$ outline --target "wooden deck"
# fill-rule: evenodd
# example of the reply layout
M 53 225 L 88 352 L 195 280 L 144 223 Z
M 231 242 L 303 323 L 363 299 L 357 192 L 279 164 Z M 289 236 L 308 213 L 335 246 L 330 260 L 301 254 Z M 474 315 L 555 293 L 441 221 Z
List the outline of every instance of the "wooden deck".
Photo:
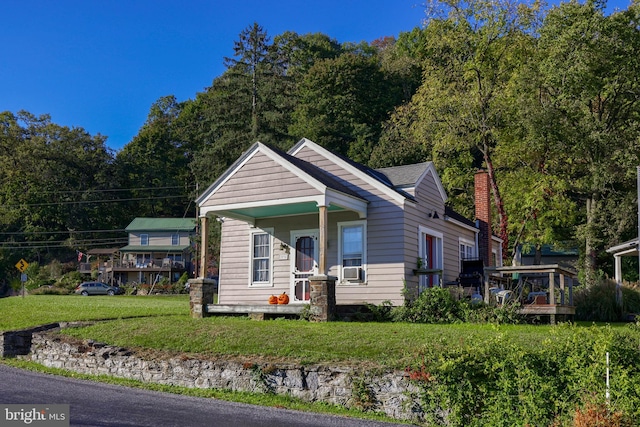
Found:
M 537 301 L 537 297 L 542 298 L 542 303 L 524 303 L 519 313 L 529 316 L 548 316 L 551 323 L 555 323 L 557 317 L 570 318 L 575 315 L 575 307 L 573 303 L 573 284 L 577 276 L 575 272 L 571 271 L 556 264 L 538 265 L 512 266 L 492 268 L 485 268 L 485 275 L 484 298 L 486 303 L 492 303 L 491 298 L 490 284 L 494 278 L 500 282 L 507 278 L 509 282 L 514 283 L 515 277 L 519 278 L 516 287 L 520 286 L 519 290 L 511 289 L 519 293 L 519 297 L 523 302 L 526 295 L 522 295 L 523 283 L 532 280 L 545 283 L 542 291 L 532 292 L 525 299 Z

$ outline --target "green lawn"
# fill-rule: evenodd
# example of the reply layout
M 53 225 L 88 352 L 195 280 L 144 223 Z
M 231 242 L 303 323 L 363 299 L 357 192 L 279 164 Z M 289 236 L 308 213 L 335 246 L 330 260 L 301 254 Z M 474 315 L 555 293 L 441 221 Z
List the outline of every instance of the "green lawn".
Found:
M 92 339 L 125 347 L 142 347 L 162 350 L 217 355 L 269 356 L 307 364 L 324 362 L 341 363 L 370 363 L 375 365 L 402 369 L 414 360 L 425 346 L 446 347 L 483 342 L 498 335 L 504 335 L 511 341 L 534 347 L 551 336 L 567 333 L 565 329 L 546 326 L 505 326 L 460 324 L 456 325 L 431 325 L 400 323 L 371 323 L 349 322 L 313 323 L 292 320 L 252 321 L 243 317 L 211 317 L 203 319 L 190 319 L 188 308 L 188 296 L 129 296 L 99 297 L 61 296 L 28 296 L 0 299 L 0 330 L 16 329 L 58 321 L 96 320 L 109 319 L 89 327 L 65 330 L 64 333 L 86 339 Z
M 170 296 L 98 296 L 84 297 L 76 295 L 63 296 L 55 295 L 34 295 L 32 296 L 0 298 L 0 331 L 20 329 L 54 322 L 111 319 L 146 316 L 182 315 L 188 316 L 189 312 L 188 295 Z

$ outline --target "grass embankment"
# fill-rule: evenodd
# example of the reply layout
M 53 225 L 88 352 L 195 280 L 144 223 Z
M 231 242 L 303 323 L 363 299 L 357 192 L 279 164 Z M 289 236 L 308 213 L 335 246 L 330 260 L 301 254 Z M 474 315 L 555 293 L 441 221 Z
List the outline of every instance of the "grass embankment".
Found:
M 357 365 L 362 367 L 406 369 L 421 389 L 421 399 L 428 425 L 474 426 L 497 425 L 533 425 L 547 426 L 592 425 L 576 423 L 574 416 L 604 417 L 630 421 L 603 425 L 640 425 L 640 327 L 636 325 L 614 328 L 607 326 L 502 326 L 469 324 L 435 325 L 430 324 L 335 322 L 317 324 L 304 321 L 252 321 L 245 318 L 215 317 L 194 320 L 188 316 L 188 297 L 124 297 L 32 296 L 0 300 L 1 329 L 13 329 L 57 321 L 111 319 L 87 327 L 64 330 L 66 334 L 130 348 L 140 347 L 172 352 L 183 352 L 213 356 L 242 356 L 258 364 L 267 359 L 307 364 L 324 363 Z M 611 399 L 605 403 L 606 354 L 611 354 Z M 270 404 L 290 407 L 274 397 Z
M 550 327 L 474 325 L 465 324 L 451 325 L 432 325 L 401 323 L 372 323 L 350 322 L 312 323 L 304 321 L 252 321 L 245 317 L 211 317 L 203 319 L 193 319 L 189 317 L 188 296 L 124 296 L 108 297 L 46 296 L 0 298 L 0 330 L 17 329 L 59 321 L 75 321 L 108 320 L 84 328 L 68 329 L 64 333 L 78 338 L 95 340 L 124 347 L 141 347 L 166 351 L 186 352 L 214 356 L 224 355 L 273 357 L 303 364 L 324 363 L 366 363 L 402 369 L 413 362 L 424 346 L 445 347 L 483 342 L 498 334 L 504 334 L 512 341 L 535 347 L 549 336 Z

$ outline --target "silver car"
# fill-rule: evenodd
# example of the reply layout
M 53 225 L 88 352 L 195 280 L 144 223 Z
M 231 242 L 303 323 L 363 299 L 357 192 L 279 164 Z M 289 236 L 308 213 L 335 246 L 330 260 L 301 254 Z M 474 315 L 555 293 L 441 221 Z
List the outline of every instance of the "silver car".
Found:
M 114 295 L 124 293 L 124 290 L 118 287 L 111 286 L 101 282 L 84 282 L 75 287 L 75 293 L 85 296 L 92 295 Z

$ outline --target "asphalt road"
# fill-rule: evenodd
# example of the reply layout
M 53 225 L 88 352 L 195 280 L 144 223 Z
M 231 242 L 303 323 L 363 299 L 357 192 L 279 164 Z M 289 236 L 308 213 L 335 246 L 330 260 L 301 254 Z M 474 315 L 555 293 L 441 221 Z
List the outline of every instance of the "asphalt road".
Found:
M 70 404 L 70 425 L 103 427 L 112 426 L 178 426 L 182 427 L 197 426 L 230 427 L 387 427 L 400 425 L 266 407 L 150 391 L 38 373 L 18 369 L 0 364 L 0 404 Z

